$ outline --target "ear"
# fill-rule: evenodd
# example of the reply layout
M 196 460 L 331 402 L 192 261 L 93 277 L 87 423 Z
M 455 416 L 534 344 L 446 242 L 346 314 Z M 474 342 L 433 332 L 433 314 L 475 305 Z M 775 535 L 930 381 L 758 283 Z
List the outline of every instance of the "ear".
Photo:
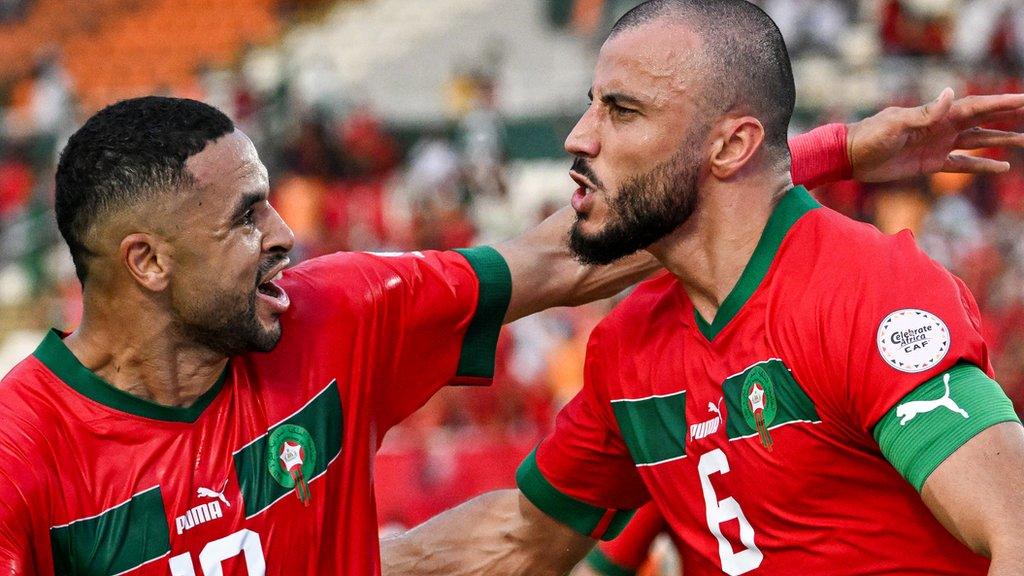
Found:
M 121 259 L 132 278 L 142 287 L 153 292 L 163 291 L 168 286 L 173 265 L 170 247 L 168 243 L 151 234 L 145 233 L 134 233 L 125 237 L 121 242 L 119 247 Z
M 718 134 L 714 142 L 710 163 L 710 170 L 712 175 L 721 180 L 729 179 L 739 172 L 755 155 L 761 149 L 765 136 L 765 132 L 763 126 L 759 120 L 751 116 L 745 116 L 737 118 L 728 118 L 720 125 Z

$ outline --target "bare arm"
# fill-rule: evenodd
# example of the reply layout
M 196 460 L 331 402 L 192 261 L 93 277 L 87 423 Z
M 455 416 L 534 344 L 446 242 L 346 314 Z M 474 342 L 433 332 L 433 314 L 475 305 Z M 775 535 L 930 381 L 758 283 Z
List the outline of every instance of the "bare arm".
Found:
M 563 576 L 593 547 L 594 540 L 579 534 L 544 514 L 525 498 L 519 490 L 512 489 L 487 493 L 444 513 L 401 535 L 381 541 L 382 576 L 498 576 L 502 575 Z
M 989 576 L 1007 576 L 1024 574 L 1024 499 L 1021 495 L 1024 484 L 1024 428 L 1016 422 L 1006 422 L 988 428 L 966 443 L 945 460 L 926 480 L 921 494 L 924 501 L 939 521 L 955 536 L 977 553 L 992 558 Z
M 512 278 L 512 294 L 504 322 L 509 322 L 550 307 L 559 306 L 574 306 L 612 296 L 650 275 L 654 271 L 660 268 L 660 264 L 647 252 L 643 251 L 607 266 L 584 266 L 573 260 L 567 244 L 568 233 L 575 218 L 573 208 L 565 207 L 532 229 L 495 247 L 507 262 Z

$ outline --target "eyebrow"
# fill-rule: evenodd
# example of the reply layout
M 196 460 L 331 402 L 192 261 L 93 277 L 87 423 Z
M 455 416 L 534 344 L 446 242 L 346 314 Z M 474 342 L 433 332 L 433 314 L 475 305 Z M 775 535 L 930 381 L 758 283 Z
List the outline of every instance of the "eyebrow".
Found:
M 244 194 L 237 202 L 231 216 L 230 221 L 234 222 L 238 220 L 254 205 L 266 200 L 269 195 L 265 192 L 250 192 Z
M 628 104 L 634 106 L 643 106 L 644 102 L 637 98 L 620 92 L 608 92 L 601 95 L 601 101 L 606 104 L 617 105 Z M 593 101 L 593 90 L 591 89 L 588 93 L 588 98 Z

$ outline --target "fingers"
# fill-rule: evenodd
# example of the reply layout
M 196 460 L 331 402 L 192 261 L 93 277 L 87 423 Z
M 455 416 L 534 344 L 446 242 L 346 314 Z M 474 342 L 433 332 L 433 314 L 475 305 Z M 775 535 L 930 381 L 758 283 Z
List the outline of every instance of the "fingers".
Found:
M 1024 94 L 1001 94 L 999 95 L 985 95 L 969 96 L 959 99 L 954 102 L 950 112 L 950 119 L 961 124 L 972 124 L 989 123 L 981 118 L 997 113 L 1017 111 L 1024 108 Z
M 952 88 L 946 87 L 936 99 L 922 106 L 904 109 L 906 116 L 905 121 L 907 125 L 913 128 L 923 128 L 932 125 L 946 117 L 950 111 L 953 104 L 954 94 Z
M 953 147 L 956 149 L 966 150 L 982 148 L 999 147 L 1024 147 L 1024 134 L 1015 132 L 1011 132 L 974 127 L 960 132 L 955 141 Z
M 1011 168 L 1008 162 L 994 160 L 989 158 L 971 156 L 953 153 L 948 155 L 941 172 L 981 174 L 997 174 L 1005 172 Z
M 968 125 L 1014 124 L 1020 124 L 1024 123 L 1024 107 L 1011 110 L 986 113 L 959 123 L 962 128 Z

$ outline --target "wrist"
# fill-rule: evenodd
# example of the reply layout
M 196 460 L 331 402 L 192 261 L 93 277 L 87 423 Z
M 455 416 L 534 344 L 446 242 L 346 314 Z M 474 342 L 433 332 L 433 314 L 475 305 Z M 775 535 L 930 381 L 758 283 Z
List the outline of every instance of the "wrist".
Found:
M 790 144 L 793 162 L 792 174 L 794 183 L 803 185 L 810 189 L 821 185 L 851 178 L 853 172 L 851 163 L 852 141 L 849 128 L 846 124 L 832 123 L 817 128 L 792 140 Z

